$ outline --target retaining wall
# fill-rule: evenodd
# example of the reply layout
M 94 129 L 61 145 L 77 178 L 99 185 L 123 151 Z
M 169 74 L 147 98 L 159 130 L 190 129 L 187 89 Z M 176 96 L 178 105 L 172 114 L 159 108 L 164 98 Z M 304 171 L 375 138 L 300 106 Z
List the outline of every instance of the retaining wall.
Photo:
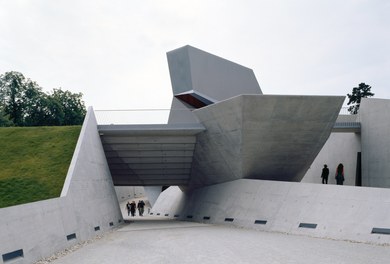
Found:
M 232 182 L 224 183 L 198 189 L 189 194 L 182 193 L 179 188 L 170 188 L 162 193 L 151 211 L 154 215 L 167 215 L 176 219 L 208 223 L 223 224 L 229 224 L 240 227 L 251 228 L 259 230 L 311 236 L 316 237 L 380 244 L 390 243 L 390 189 L 330 185 L 254 180 L 247 180 L 243 179 Z
M 0 263 L 32 263 L 78 243 L 89 239 L 118 225 L 123 221 L 110 173 L 97 129 L 96 121 L 92 108 L 89 107 L 76 147 L 60 198 L 57 198 L 0 209 Z

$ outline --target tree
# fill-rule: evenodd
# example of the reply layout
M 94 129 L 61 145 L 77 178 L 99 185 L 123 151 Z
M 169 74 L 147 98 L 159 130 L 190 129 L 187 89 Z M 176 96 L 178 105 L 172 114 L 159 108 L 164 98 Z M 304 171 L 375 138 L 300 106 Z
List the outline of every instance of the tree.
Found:
M 364 83 L 360 83 L 358 87 L 354 87 L 352 91 L 352 94 L 347 94 L 349 101 L 347 105 L 353 104 L 348 109 L 348 111 L 352 114 L 357 114 L 360 106 L 361 99 L 369 97 L 374 96 L 374 93 L 371 92 L 371 86 Z
M 43 92 L 41 87 L 35 82 L 25 77 L 21 73 L 12 71 L 0 75 L 0 126 L 42 126 L 77 125 L 82 124 L 86 112 L 86 108 L 82 99 L 82 93 L 73 93 L 59 89 L 54 89 L 52 93 L 47 93 Z
M 53 111 L 58 111 L 63 110 L 63 125 L 73 125 L 82 124 L 83 121 L 86 114 L 86 108 L 82 99 L 82 93 L 72 93 L 68 91 L 63 91 L 60 89 L 53 89 L 52 93 L 49 97 L 53 104 L 58 104 L 62 109 L 52 108 Z
M 23 111 L 24 105 L 23 99 L 26 88 L 29 84 L 30 80 L 26 80 L 26 79 L 20 72 L 7 72 L 0 76 L 0 100 L 2 104 L 5 114 L 9 115 L 9 119 L 17 126 L 23 125 Z
M 13 122 L 9 120 L 9 116 L 5 114 L 5 113 L 1 107 L 0 108 L 0 127 L 6 127 L 13 126 Z

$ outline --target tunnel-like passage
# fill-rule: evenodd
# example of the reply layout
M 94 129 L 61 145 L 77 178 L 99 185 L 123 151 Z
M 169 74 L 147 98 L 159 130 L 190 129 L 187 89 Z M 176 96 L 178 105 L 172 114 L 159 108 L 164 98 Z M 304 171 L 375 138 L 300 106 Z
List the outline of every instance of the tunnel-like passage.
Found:
M 164 124 L 162 125 L 102 125 L 98 126 L 99 132 L 107 160 L 113 180 L 115 186 L 151 186 L 180 185 L 184 186 L 188 184 L 190 175 L 197 134 L 206 129 L 200 124 Z

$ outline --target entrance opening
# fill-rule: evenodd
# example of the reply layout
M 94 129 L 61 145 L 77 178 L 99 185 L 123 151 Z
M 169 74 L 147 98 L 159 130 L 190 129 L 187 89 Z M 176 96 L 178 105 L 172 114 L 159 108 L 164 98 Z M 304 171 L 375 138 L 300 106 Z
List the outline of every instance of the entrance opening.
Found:
M 361 152 L 357 152 L 357 158 L 356 173 L 355 186 L 362 186 L 362 181 L 361 164 Z
M 157 215 L 164 217 L 170 216 L 169 212 L 159 212 L 161 214 L 151 213 L 151 209 L 156 202 L 160 194 L 166 190 L 170 186 L 115 186 L 115 190 L 117 195 L 118 202 L 122 213 L 122 215 L 126 222 L 130 222 L 134 220 L 140 220 L 144 219 L 148 216 L 154 215 L 154 217 Z M 135 208 L 132 214 L 132 207 Z

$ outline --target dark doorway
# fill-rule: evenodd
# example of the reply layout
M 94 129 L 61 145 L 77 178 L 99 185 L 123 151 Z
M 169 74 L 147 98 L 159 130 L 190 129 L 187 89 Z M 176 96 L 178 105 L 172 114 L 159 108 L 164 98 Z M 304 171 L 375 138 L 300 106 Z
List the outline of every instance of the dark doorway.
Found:
M 361 152 L 357 152 L 357 157 L 356 170 L 356 174 L 355 185 L 358 186 L 362 186 L 362 182 L 361 169 Z

